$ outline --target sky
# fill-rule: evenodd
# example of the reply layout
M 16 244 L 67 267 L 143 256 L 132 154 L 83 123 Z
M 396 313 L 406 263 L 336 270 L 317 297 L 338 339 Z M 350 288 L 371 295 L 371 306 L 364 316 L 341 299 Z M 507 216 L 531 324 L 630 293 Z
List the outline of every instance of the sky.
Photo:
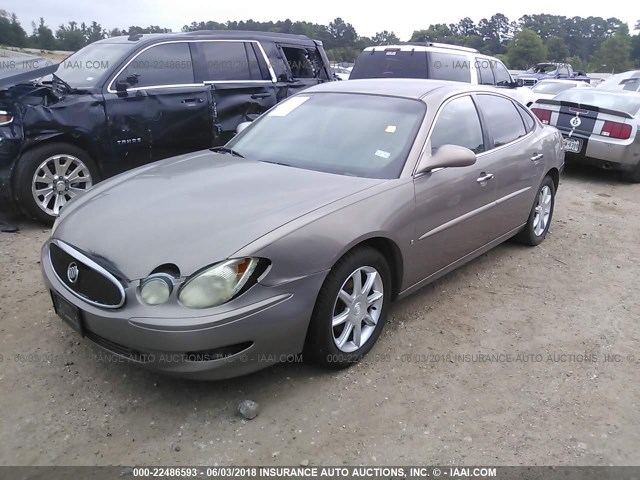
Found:
M 526 2 L 487 0 L 451 0 L 442 3 L 413 0 L 396 0 L 382 4 L 377 2 L 334 0 L 296 1 L 283 2 L 260 0 L 224 1 L 170 0 L 132 0 L 86 1 L 82 2 L 65 0 L 4 0 L 0 8 L 17 15 L 24 29 L 30 34 L 32 21 L 37 21 L 42 16 L 53 31 L 61 24 L 72 20 L 89 23 L 94 20 L 106 28 L 157 25 L 179 31 L 183 25 L 196 21 L 258 20 L 263 21 L 289 19 L 323 24 L 327 24 L 335 18 L 340 17 L 354 26 L 359 35 L 370 36 L 382 30 L 394 31 L 402 40 L 408 40 L 414 30 L 425 29 L 431 24 L 442 23 L 454 23 L 465 17 L 469 17 L 476 22 L 495 13 L 502 13 L 513 21 L 526 14 L 544 13 L 568 16 L 599 16 L 605 18 L 616 17 L 628 23 L 631 31 L 640 17 L 640 3 L 596 1 L 573 2 L 554 0 L 540 0 Z

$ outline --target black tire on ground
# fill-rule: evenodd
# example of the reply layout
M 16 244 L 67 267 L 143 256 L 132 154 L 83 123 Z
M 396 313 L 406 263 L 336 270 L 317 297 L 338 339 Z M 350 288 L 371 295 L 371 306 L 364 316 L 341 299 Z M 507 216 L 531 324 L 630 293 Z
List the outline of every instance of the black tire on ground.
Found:
M 392 287 L 390 268 L 386 259 L 378 250 L 370 247 L 360 247 L 347 253 L 335 264 L 322 285 L 313 312 L 306 340 L 304 353 L 305 357 L 323 366 L 335 369 L 346 368 L 358 362 L 374 345 L 383 329 L 391 299 Z M 332 324 L 338 293 L 354 271 L 362 267 L 372 267 L 379 273 L 383 287 L 383 302 L 375 328 L 368 339 L 355 351 L 346 353 L 338 348 L 334 340 L 334 328 Z
M 634 169 L 622 173 L 622 176 L 625 181 L 632 183 L 640 183 L 640 163 L 638 163 L 635 167 Z
M 514 238 L 516 242 L 531 246 L 537 246 L 544 240 L 549 230 L 552 220 L 555 203 L 555 185 L 552 178 L 550 176 L 546 176 L 542 182 L 535 197 L 534 202 L 527 223 L 524 227 Z M 541 193 L 546 188 L 548 188 L 551 194 L 551 208 L 547 223 L 542 231 L 537 235 L 535 231 L 536 215 L 536 211 Z
M 29 217 L 49 225 L 54 222 L 56 217 L 45 212 L 38 204 L 32 193 L 32 183 L 37 168 L 47 159 L 54 156 L 63 154 L 72 156 L 77 158 L 86 166 L 89 171 L 91 176 L 91 180 L 94 185 L 99 181 L 99 173 L 94 161 L 85 151 L 80 148 L 70 144 L 64 143 L 51 143 L 36 147 L 24 153 L 18 160 L 15 171 L 13 181 L 14 190 L 18 201 L 18 205 L 23 212 Z

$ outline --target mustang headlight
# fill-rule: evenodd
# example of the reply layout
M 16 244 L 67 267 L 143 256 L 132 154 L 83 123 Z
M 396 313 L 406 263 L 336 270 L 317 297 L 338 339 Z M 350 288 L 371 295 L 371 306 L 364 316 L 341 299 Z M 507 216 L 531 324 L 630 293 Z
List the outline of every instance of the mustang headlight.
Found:
M 173 288 L 173 283 L 169 277 L 164 275 L 158 275 L 154 276 L 150 276 L 142 282 L 140 289 L 140 296 L 145 303 L 149 305 L 158 305 L 166 303 L 169 299 Z
M 179 299 L 181 303 L 190 308 L 207 308 L 217 306 L 225 303 L 232 299 L 243 287 L 252 275 L 258 263 L 258 258 L 243 258 L 230 260 L 212 266 L 197 274 L 187 281 L 179 292 Z

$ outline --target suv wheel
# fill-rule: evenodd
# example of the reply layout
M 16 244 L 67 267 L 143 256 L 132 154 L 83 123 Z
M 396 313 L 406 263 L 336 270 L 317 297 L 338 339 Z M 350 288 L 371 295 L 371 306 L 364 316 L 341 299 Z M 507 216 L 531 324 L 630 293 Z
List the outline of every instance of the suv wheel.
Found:
M 98 180 L 97 168 L 88 154 L 81 149 L 72 145 L 59 143 L 40 146 L 28 151 L 19 160 L 16 169 L 14 186 L 20 207 L 30 217 L 48 224 L 52 223 L 69 200 L 89 190 Z

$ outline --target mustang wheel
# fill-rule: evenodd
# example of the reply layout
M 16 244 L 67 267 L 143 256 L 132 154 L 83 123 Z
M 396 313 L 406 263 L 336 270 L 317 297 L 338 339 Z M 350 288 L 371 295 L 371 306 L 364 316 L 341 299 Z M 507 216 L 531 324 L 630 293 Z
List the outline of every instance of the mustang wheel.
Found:
M 97 180 L 97 171 L 90 157 L 83 151 L 75 146 L 64 144 L 52 144 L 36 148 L 25 153 L 19 161 L 16 171 L 16 191 L 19 203 L 22 208 L 29 216 L 47 223 L 52 223 L 69 200 L 89 190 Z
M 531 246 L 535 246 L 541 243 L 545 238 L 550 226 L 553 214 L 555 199 L 555 186 L 553 181 L 548 175 L 543 181 L 539 189 L 527 223 L 521 232 L 516 235 L 515 239 L 520 242 Z
M 336 368 L 344 368 L 360 360 L 374 345 L 383 328 L 391 295 L 391 278 L 388 263 L 380 252 L 371 248 L 361 248 L 347 254 L 336 264 L 327 277 L 320 291 L 311 322 L 305 352 L 319 363 Z

